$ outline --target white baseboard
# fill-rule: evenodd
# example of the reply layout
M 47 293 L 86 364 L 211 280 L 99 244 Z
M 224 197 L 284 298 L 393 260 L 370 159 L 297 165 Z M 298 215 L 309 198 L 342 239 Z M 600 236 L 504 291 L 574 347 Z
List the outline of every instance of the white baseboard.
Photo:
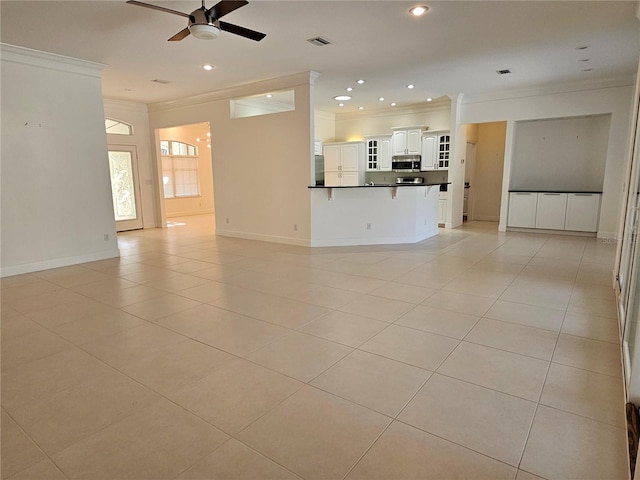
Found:
M 5 267 L 0 267 L 0 277 L 5 277 L 67 266 L 120 257 L 120 252 L 118 248 L 117 248 L 89 254 L 70 257 L 59 258 Z
M 405 244 L 414 244 L 439 234 L 438 228 L 436 228 L 423 233 L 419 236 L 395 237 L 374 237 L 364 238 L 360 237 L 356 238 L 346 238 L 311 240 L 311 246 L 314 247 L 351 246 L 366 245 L 382 245 Z
M 290 237 L 278 236 L 254 233 L 217 229 L 215 234 L 221 236 L 246 239 L 260 241 L 293 245 L 310 247 L 310 239 L 302 239 Z

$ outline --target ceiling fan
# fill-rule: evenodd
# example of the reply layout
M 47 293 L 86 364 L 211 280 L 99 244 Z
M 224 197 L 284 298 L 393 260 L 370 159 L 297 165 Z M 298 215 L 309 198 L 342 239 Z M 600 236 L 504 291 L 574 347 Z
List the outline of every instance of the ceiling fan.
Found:
M 135 0 L 127 0 L 126 3 L 139 6 L 153 9 L 189 18 L 188 26 L 167 40 L 170 41 L 179 41 L 191 34 L 198 39 L 214 39 L 223 31 L 231 33 L 256 41 L 261 40 L 267 35 L 247 28 L 221 21 L 220 18 L 249 3 L 247 0 L 223 0 L 207 10 L 204 0 L 202 0 L 202 6 L 189 14 L 163 7 L 142 2 Z

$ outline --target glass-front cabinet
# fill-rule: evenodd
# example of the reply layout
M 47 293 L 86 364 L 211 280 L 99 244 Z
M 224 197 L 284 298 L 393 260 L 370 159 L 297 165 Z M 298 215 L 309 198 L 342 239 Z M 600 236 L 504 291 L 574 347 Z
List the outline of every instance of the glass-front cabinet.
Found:
M 365 165 L 366 171 L 391 171 L 391 135 L 380 135 L 378 136 L 366 137 L 366 161 Z

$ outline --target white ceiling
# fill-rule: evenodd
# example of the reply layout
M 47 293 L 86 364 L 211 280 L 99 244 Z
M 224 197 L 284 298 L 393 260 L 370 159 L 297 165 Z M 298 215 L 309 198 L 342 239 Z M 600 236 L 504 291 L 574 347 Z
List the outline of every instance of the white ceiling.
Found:
M 190 36 L 179 42 L 167 42 L 168 38 L 186 26 L 186 18 L 126 4 L 124 0 L 60 1 L 0 1 L 0 40 L 6 43 L 107 64 L 103 77 L 103 94 L 110 98 L 152 103 L 205 93 L 237 85 L 312 70 L 321 73 L 315 85 L 316 108 L 332 112 L 379 108 L 393 101 L 404 106 L 448 94 L 482 95 L 505 89 L 523 89 L 554 84 L 629 78 L 636 72 L 640 48 L 636 1 L 414 1 L 280 1 L 256 0 L 223 18 L 227 21 L 268 34 L 264 40 L 256 42 L 224 32 L 216 41 L 198 40 Z M 200 6 L 199 0 L 158 1 L 147 2 L 188 13 Z M 354 86 L 353 99 L 340 109 L 331 97 L 344 93 L 347 86 Z M 408 8 L 417 4 L 429 5 L 431 11 L 421 19 L 408 16 Z M 321 35 L 334 43 L 318 48 L 305 40 Z M 208 73 L 200 68 L 206 62 L 217 67 Z M 509 68 L 513 73 L 501 77 L 495 71 Z M 354 82 L 361 77 L 367 81 L 361 87 Z M 154 79 L 168 80 L 169 84 L 153 83 Z M 416 84 L 413 90 L 406 89 L 408 83 Z M 575 50 L 580 46 L 588 46 L 587 50 Z

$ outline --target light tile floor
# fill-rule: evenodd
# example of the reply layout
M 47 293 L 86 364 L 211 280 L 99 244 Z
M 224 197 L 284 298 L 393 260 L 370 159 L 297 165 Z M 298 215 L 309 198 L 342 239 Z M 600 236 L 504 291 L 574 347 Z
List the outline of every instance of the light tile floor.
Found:
M 620 359 L 611 273 L 615 248 L 593 238 L 498 232 L 496 224 L 474 222 L 415 245 L 312 249 L 214 236 L 212 216 L 180 218 L 171 228 L 119 234 L 120 258 L 2 279 L 2 479 L 8 479 L 385 479 L 539 479 L 614 480 L 626 478 L 626 439 Z

